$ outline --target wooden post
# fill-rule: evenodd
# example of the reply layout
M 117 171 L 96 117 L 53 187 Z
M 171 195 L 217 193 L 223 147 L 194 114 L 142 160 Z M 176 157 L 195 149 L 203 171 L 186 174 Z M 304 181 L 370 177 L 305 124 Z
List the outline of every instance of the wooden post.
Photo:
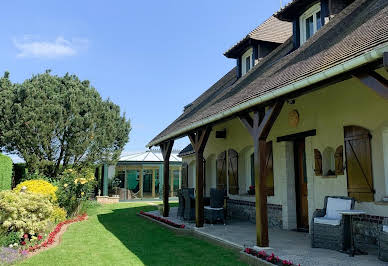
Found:
M 170 171 L 170 194 L 172 198 L 174 196 L 173 191 L 174 187 L 173 189 L 174 181 L 174 171 L 172 168 Z
M 181 182 L 182 184 L 182 167 L 179 167 L 179 189 L 181 189 L 181 184 L 182 186 Z
M 204 204 L 203 200 L 204 184 L 204 174 L 203 153 L 208 139 L 211 131 L 211 127 L 207 127 L 203 129 L 199 129 L 194 132 L 189 134 L 189 138 L 190 140 L 196 155 L 196 200 L 195 205 L 196 223 L 196 227 L 203 227 L 204 221 Z
M 268 227 L 267 204 L 267 196 L 265 193 L 265 176 L 266 140 L 269 133 L 280 112 L 284 102 L 280 101 L 269 107 L 267 111 L 263 108 L 260 109 L 254 112 L 253 120 L 249 114 L 241 115 L 240 120 L 249 132 L 253 139 L 254 145 L 255 185 L 256 207 L 256 221 L 257 241 L 257 245 L 261 247 L 268 247 L 269 243 L 268 236 Z
M 155 198 L 156 194 L 155 196 L 155 169 L 152 169 L 152 198 Z
M 139 175 L 139 194 L 140 198 L 143 198 L 143 187 L 144 183 L 143 178 L 143 167 L 141 167 Z
M 169 160 L 171 153 L 174 141 L 172 140 L 168 140 L 168 141 L 162 143 L 160 146 L 164 162 L 163 173 L 163 207 L 164 205 L 163 212 L 163 216 L 168 218 L 169 214 Z
M 354 76 L 359 79 L 364 85 L 368 87 L 380 96 L 387 100 L 388 100 L 388 80 L 384 78 L 384 77 L 373 71 L 365 73 L 359 73 Z

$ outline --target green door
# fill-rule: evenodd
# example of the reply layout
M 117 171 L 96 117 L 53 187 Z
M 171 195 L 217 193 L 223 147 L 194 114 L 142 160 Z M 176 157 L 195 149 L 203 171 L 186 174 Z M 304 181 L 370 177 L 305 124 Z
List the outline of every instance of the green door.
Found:
M 138 183 L 138 182 L 137 178 L 138 174 L 137 170 L 128 170 L 127 173 L 127 185 L 129 190 L 133 190 L 137 187 Z

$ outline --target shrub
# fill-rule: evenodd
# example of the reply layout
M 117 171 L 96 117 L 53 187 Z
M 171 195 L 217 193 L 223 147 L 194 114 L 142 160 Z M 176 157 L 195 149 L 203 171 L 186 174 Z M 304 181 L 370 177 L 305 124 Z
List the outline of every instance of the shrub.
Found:
M 0 247 L 2 246 L 7 247 L 16 243 L 18 244 L 20 241 L 21 237 L 21 233 L 19 232 L 8 232 L 6 233 L 0 234 Z
M 11 189 L 12 181 L 12 175 L 13 163 L 10 157 L 6 156 L 7 155 L 0 154 L 0 190 L 6 190 Z
M 66 220 L 67 215 L 66 210 L 57 206 L 54 206 L 53 212 L 50 218 L 51 221 L 56 224 L 61 222 L 65 220 Z
M 20 183 L 20 182 L 25 181 L 26 176 L 27 172 L 27 169 L 25 163 L 15 163 L 13 166 L 13 180 L 14 182 L 13 186 L 15 186 Z
M 19 184 L 15 187 L 14 191 L 20 192 L 23 187 L 26 187 L 28 192 L 45 195 L 48 196 L 51 202 L 56 202 L 57 200 L 56 192 L 58 188 L 45 180 L 38 179 L 36 180 L 31 180 L 25 181 Z
M 33 235 L 44 231 L 47 227 L 50 221 L 50 218 L 53 214 L 54 209 L 52 204 L 47 196 L 40 194 L 26 192 L 6 191 L 0 191 L 0 231 L 5 232 L 16 232 L 27 233 Z
M 93 190 L 96 183 L 94 179 L 94 171 L 91 169 L 85 168 L 80 170 L 69 169 L 64 171 L 60 178 L 57 194 L 59 206 L 65 209 L 68 214 L 74 215 L 77 210 L 80 206 L 80 202 L 88 199 L 90 194 Z

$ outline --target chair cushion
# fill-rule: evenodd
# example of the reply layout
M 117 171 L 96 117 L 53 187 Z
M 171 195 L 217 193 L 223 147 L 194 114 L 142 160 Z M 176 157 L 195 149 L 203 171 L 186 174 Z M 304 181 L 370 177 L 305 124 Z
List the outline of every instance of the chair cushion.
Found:
M 330 225 L 336 226 L 340 225 L 341 219 L 335 219 L 327 218 L 321 217 L 323 218 L 316 217 L 318 218 L 314 218 L 314 223 Z
M 349 199 L 333 198 L 329 197 L 327 202 L 326 213 L 325 218 L 332 219 L 341 219 L 342 217 L 342 215 L 337 211 L 346 210 L 350 210 L 351 208 L 351 200 Z
M 209 206 L 205 206 L 204 209 L 211 210 L 215 210 L 220 211 L 218 210 L 223 210 L 223 208 L 213 208 Z
M 383 232 L 387 232 L 388 234 L 388 225 L 384 225 L 383 228 Z

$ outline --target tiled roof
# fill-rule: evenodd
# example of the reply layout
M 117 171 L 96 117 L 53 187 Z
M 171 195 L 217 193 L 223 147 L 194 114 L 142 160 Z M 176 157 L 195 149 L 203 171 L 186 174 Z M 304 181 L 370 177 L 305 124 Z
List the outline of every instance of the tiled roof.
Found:
M 246 41 L 250 39 L 281 44 L 285 42 L 292 34 L 292 23 L 282 21 L 278 19 L 272 16 L 265 21 L 247 35 L 230 49 L 223 54 L 228 57 L 230 53 L 236 48 Z
M 196 153 L 195 152 L 191 144 L 188 145 L 183 149 L 179 152 L 178 157 L 181 157 L 189 155 Z
M 388 0 L 357 0 L 333 18 L 312 37 L 294 52 L 291 39 L 280 46 L 274 51 L 263 59 L 249 72 L 237 81 L 235 72 L 233 69 L 207 91 L 200 96 L 188 109 L 150 142 L 155 145 L 166 137 L 177 137 L 179 132 L 180 136 L 186 133 L 186 128 L 193 124 L 198 124 L 210 117 L 221 117 L 223 112 L 252 100 L 275 92 L 281 88 L 345 62 L 364 54 L 382 45 L 388 44 Z

